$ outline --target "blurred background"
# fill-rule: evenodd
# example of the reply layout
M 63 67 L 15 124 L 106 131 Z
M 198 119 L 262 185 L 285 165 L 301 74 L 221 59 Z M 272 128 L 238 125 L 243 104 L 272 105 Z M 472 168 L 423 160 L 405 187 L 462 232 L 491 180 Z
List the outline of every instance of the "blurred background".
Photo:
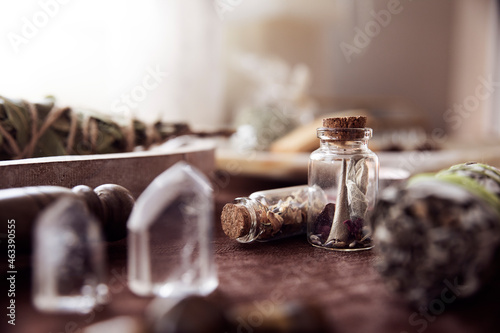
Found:
M 26 1 L 4 1 L 0 6 L 1 37 L 0 95 L 35 100 L 54 94 L 59 104 L 95 109 L 119 117 L 134 116 L 146 121 L 186 122 L 192 127 L 204 130 L 234 129 L 235 133 L 227 142 L 219 143 L 219 165 L 222 169 L 281 177 L 304 173 L 308 152 L 318 146 L 315 129 L 323 116 L 366 113 L 375 134 L 370 146 L 381 154 L 381 166 L 404 169 L 412 173 L 432 170 L 473 159 L 499 166 L 500 116 L 498 110 L 500 98 L 498 3 L 493 0 L 441 0 L 435 1 L 385 0 L 116 0 L 32 0 Z

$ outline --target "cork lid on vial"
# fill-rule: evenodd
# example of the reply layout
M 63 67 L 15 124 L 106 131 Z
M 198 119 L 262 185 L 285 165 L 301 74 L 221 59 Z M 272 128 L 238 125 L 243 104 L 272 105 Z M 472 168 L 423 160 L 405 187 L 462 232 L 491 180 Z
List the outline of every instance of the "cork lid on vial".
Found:
M 223 231 L 226 235 L 232 239 L 236 239 L 240 237 L 244 236 L 248 234 L 250 230 L 251 220 L 249 212 L 246 208 L 236 204 L 228 203 L 223 208 L 221 216 L 221 223 Z
M 327 128 L 336 129 L 338 138 L 348 140 L 360 138 L 364 137 L 364 133 L 361 129 L 365 129 L 367 118 L 366 116 L 348 116 L 350 117 L 345 117 L 323 118 L 323 127 Z M 355 129 L 360 129 L 360 132 L 355 130 Z M 344 132 L 343 129 L 347 129 Z
M 364 128 L 366 124 L 367 117 L 365 116 L 350 116 L 348 117 L 341 117 L 327 118 L 323 119 L 323 125 L 324 127 L 333 128 Z

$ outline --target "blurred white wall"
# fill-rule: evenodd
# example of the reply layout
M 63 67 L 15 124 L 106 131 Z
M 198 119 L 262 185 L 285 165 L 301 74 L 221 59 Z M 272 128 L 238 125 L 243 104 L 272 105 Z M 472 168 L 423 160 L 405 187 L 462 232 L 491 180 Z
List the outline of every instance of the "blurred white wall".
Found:
M 171 121 L 182 121 L 214 127 L 221 123 L 222 83 L 220 56 L 220 22 L 210 1 L 188 0 L 85 0 L 28 0 L 24 1 L 1 1 L 0 9 L 0 95 L 36 100 L 48 94 L 55 95 L 60 104 L 93 108 L 120 116 L 131 114 L 150 121 L 161 119 Z
M 500 130 L 499 102 L 494 106 L 493 100 L 500 95 L 498 91 L 477 99 L 475 90 L 481 83 L 480 78 L 491 79 L 498 69 L 496 48 L 499 35 L 497 10 L 494 0 L 441 0 L 437 1 L 353 0 L 321 1 L 315 2 L 294 0 L 291 6 L 278 7 L 283 1 L 246 1 L 227 14 L 226 31 L 227 56 L 226 63 L 231 64 L 231 58 L 246 53 L 278 57 L 290 64 L 304 63 L 311 69 L 312 79 L 311 93 L 324 108 L 371 106 L 414 113 L 428 120 L 429 130 L 445 128 L 457 138 L 473 140 Z M 228 65 L 228 90 L 226 103 L 231 115 L 247 92 L 248 83 Z M 495 81 L 500 81 L 499 74 Z
M 426 1 L 370 0 L 166 0 L 34 0 L 0 2 L 0 94 L 34 100 L 48 94 L 54 94 L 62 104 L 89 107 L 118 114 L 135 114 L 146 120 L 188 121 L 193 124 L 213 128 L 229 123 L 238 107 L 247 97 L 251 86 L 233 66 L 234 59 L 244 54 L 255 54 L 265 57 L 276 57 L 293 66 L 301 62 L 309 67 L 312 75 L 311 94 L 326 110 L 339 99 L 348 98 L 351 102 L 381 99 L 404 101 L 416 113 L 425 115 L 434 127 L 451 127 L 443 115 L 456 103 L 461 103 L 474 92 L 479 76 L 487 76 L 494 71 L 493 44 L 497 37 L 491 0 L 448 0 Z M 490 100 L 482 100 L 466 118 L 464 128 L 478 132 L 491 125 L 493 117 Z
M 245 11 L 251 12 L 251 8 L 257 6 L 251 1 L 246 1 L 227 15 L 229 19 L 226 28 L 228 43 L 228 53 L 230 57 L 242 53 L 255 53 L 263 55 L 280 57 L 290 64 L 305 63 L 312 70 L 312 83 L 311 94 L 327 105 L 339 98 L 364 101 L 371 98 L 382 98 L 404 100 L 426 115 L 430 121 L 438 126 L 443 125 L 442 114 L 448 104 L 450 76 L 450 60 L 452 56 L 452 36 L 454 9 L 454 0 L 427 1 L 361 0 L 341 0 L 325 2 L 317 2 L 294 0 L 294 10 L 287 8 L 280 11 L 275 10 L 260 17 L 244 16 Z M 229 70 L 229 81 L 234 83 L 229 86 L 227 95 L 229 108 L 233 108 L 239 98 L 240 78 Z
M 499 55 L 497 51 L 497 40 L 500 35 L 498 27 L 498 10 L 495 1 L 487 0 L 468 1 L 464 0 L 457 0 L 455 3 L 456 9 L 455 13 L 453 43 L 453 54 L 451 58 L 450 87 L 449 105 L 443 116 L 451 133 L 459 140 L 466 141 L 471 141 L 479 137 L 483 139 L 490 138 L 496 133 L 498 138 L 500 125 L 498 108 L 500 104 L 495 104 L 495 100 L 500 96 L 499 85 L 495 83 L 500 79 L 497 75 Z
M 361 29 L 371 42 L 364 48 L 360 48 L 360 54 L 354 53 L 350 56 L 350 63 L 338 44 L 332 46 L 335 50 L 333 58 L 334 64 L 334 84 L 331 90 L 335 96 L 365 96 L 396 97 L 401 98 L 414 105 L 415 109 L 425 114 L 434 126 L 440 126 L 444 123 L 441 116 L 448 103 L 448 89 L 452 48 L 451 43 L 454 0 L 424 1 L 398 1 L 376 0 L 373 11 L 364 20 L 348 22 L 336 36 L 336 43 L 347 43 L 355 46 L 355 38 L 359 38 Z M 390 8 L 391 3 L 399 4 Z M 379 23 L 379 30 L 374 22 Z M 374 36 L 370 38 L 370 31 Z

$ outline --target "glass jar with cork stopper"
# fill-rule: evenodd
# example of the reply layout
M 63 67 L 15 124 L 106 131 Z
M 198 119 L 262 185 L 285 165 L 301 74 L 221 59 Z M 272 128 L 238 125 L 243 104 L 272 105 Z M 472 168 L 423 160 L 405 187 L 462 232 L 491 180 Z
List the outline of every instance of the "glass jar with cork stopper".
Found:
M 323 127 L 317 129 L 317 135 L 320 140 L 320 148 L 310 154 L 308 175 L 309 193 L 309 207 L 307 229 L 307 239 L 314 246 L 331 250 L 346 251 L 353 251 L 366 250 L 372 248 L 371 230 L 368 221 L 370 213 L 374 206 L 378 190 L 378 172 L 379 164 L 377 155 L 368 148 L 368 142 L 372 135 L 372 129 L 365 127 L 366 117 L 362 116 L 351 117 L 327 118 L 323 120 Z M 324 207 L 320 210 L 312 208 L 319 205 Z
M 269 241 L 306 233 L 308 206 L 308 186 L 304 185 L 254 192 L 248 197 L 244 197 L 236 198 L 233 203 L 229 203 L 224 206 L 221 217 L 222 229 L 227 236 L 241 243 L 250 243 L 256 241 Z

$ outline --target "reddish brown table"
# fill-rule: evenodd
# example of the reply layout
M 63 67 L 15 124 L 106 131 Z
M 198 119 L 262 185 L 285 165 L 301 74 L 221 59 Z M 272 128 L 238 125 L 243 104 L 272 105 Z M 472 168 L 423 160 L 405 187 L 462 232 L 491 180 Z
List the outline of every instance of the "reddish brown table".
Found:
M 217 220 L 215 243 L 215 252 L 220 284 L 215 293 L 209 298 L 226 306 L 256 301 L 262 310 L 262 317 L 272 312 L 281 303 L 294 300 L 312 300 L 321 306 L 332 332 L 454 332 L 497 332 L 500 325 L 500 292 L 491 290 L 473 299 L 447 304 L 442 313 L 433 314 L 426 311 L 422 314 L 406 305 L 402 299 L 388 291 L 373 266 L 377 258 L 376 251 L 349 253 L 332 252 L 311 247 L 303 236 L 267 243 L 240 244 L 225 237 L 222 233 Z M 32 306 L 30 300 L 30 266 L 29 257 L 20 255 L 17 259 L 16 302 L 16 326 L 8 325 L 6 316 L 7 284 L 2 289 L 1 306 L 3 313 L 0 325 L 0 332 L 37 332 L 68 333 L 78 332 L 85 326 L 120 315 L 140 316 L 151 299 L 134 296 L 126 287 L 126 240 L 108 244 L 110 266 L 108 281 L 112 297 L 111 303 L 87 315 L 48 315 L 37 312 Z M 238 179 L 217 193 L 217 207 L 219 212 L 223 203 L 237 195 L 248 194 L 253 190 L 295 184 L 289 183 L 263 182 L 259 183 L 252 180 Z M 247 332 L 256 318 L 243 318 L 248 326 L 240 331 Z M 7 271 L 5 265 L 6 260 L 2 260 L 1 267 L 2 274 Z M 7 281 L 4 274 L 2 280 Z

